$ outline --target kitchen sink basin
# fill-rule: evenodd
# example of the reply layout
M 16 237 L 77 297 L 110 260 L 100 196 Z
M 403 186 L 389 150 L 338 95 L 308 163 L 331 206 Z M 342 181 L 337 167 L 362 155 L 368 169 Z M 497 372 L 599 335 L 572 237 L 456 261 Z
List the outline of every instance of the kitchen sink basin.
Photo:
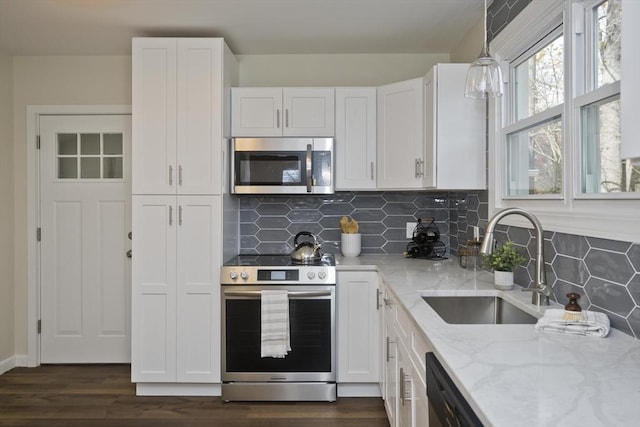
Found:
M 536 317 L 522 310 L 498 296 L 422 296 L 423 300 L 433 308 L 436 312 L 446 323 L 453 324 L 535 324 L 537 320 Z

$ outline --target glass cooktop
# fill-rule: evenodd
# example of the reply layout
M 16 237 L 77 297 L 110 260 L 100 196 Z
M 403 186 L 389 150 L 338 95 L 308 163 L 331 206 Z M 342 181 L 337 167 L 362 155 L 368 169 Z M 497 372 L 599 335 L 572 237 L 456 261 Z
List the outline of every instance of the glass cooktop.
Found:
M 250 266 L 273 267 L 307 265 L 330 266 L 335 266 L 335 258 L 333 254 L 323 254 L 321 259 L 317 261 L 304 263 L 295 261 L 287 254 L 242 254 L 236 256 L 223 264 L 226 266 Z

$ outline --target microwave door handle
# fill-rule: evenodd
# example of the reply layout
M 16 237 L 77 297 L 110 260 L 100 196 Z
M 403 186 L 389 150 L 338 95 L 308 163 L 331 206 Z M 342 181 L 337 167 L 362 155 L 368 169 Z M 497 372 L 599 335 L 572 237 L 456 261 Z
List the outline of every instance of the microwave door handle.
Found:
M 307 185 L 307 192 L 310 193 L 312 192 L 312 145 L 307 143 L 306 162 Z

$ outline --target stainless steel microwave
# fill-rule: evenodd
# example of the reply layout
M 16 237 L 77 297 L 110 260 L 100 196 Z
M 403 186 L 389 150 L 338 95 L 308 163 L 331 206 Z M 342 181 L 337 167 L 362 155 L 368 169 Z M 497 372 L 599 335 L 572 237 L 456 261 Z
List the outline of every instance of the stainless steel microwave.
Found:
M 239 194 L 334 194 L 334 138 L 233 138 L 231 144 L 231 192 Z

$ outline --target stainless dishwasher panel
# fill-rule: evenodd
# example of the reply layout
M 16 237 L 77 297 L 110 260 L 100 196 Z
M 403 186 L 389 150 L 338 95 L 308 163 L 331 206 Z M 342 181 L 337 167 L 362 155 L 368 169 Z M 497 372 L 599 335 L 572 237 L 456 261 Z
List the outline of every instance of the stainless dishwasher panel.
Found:
M 433 353 L 426 353 L 426 378 L 427 394 L 429 405 L 429 427 L 482 427 L 483 425 L 459 391 Z

